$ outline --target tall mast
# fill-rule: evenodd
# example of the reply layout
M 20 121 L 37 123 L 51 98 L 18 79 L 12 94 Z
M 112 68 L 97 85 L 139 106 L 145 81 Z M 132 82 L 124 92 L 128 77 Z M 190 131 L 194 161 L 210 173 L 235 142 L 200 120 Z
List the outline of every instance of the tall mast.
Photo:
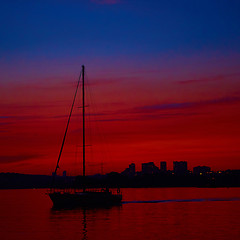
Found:
M 85 67 L 86 66 L 82 65 L 82 109 L 83 127 L 82 125 L 83 129 L 83 157 L 82 155 L 83 159 L 83 190 L 85 193 L 85 94 L 84 83 L 85 71 Z

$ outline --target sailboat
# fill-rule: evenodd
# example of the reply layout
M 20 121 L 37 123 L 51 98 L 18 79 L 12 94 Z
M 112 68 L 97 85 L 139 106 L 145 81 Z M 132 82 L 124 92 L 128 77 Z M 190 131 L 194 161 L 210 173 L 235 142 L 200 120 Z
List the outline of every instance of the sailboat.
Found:
M 53 203 L 53 207 L 62 208 L 82 207 L 101 206 L 106 206 L 117 205 L 121 204 L 122 198 L 122 194 L 119 188 L 115 191 L 106 187 L 101 189 L 88 189 L 85 182 L 86 174 L 85 166 L 86 164 L 86 157 L 85 150 L 86 146 L 85 141 L 86 143 L 85 130 L 85 88 L 84 83 L 85 71 L 85 67 L 86 66 L 82 65 L 82 70 L 79 77 L 73 101 L 68 119 L 66 128 L 63 139 L 54 173 L 53 174 L 52 185 L 50 189 L 47 193 L 51 199 Z M 82 79 L 82 130 L 82 149 L 83 149 L 82 153 L 82 157 L 83 167 L 82 171 L 83 180 L 81 189 L 60 189 L 55 187 L 55 182 L 58 168 L 66 137 L 71 117 L 74 105 L 81 79 Z

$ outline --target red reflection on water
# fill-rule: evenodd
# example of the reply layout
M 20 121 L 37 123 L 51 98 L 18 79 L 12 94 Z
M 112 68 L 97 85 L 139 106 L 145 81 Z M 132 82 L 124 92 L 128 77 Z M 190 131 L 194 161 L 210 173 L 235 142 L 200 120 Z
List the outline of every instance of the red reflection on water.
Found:
M 0 209 L 1 213 L 0 218 L 0 236 L 2 240 L 23 239 L 27 240 L 32 239 L 94 239 L 113 239 L 117 240 L 124 239 L 189 239 L 239 239 L 240 235 L 240 201 L 235 200 L 240 198 L 240 193 L 239 188 L 223 189 L 172 188 L 161 188 L 156 189 L 123 189 L 124 201 L 130 201 L 131 203 L 124 204 L 120 207 L 114 207 L 107 209 L 90 209 L 62 210 L 56 211 L 51 209 L 51 202 L 47 195 L 43 194 L 45 190 L 1 190 Z M 196 199 L 204 200 L 205 201 L 182 202 L 142 203 L 133 203 L 135 201 L 168 200 L 175 200 L 183 199 L 187 200 Z M 225 199 L 228 201 L 206 201 L 214 198 L 220 200 Z

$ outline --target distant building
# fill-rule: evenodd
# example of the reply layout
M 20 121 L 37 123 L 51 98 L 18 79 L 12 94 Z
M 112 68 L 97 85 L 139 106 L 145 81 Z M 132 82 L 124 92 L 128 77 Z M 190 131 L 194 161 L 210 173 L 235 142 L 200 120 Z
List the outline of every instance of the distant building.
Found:
M 161 161 L 160 164 L 160 171 L 162 172 L 166 172 L 167 170 L 167 165 L 166 161 Z
M 142 163 L 142 174 L 149 174 L 147 175 L 151 174 L 154 174 L 159 173 L 159 168 L 156 166 L 155 165 L 153 162 L 150 162 L 146 163 Z
M 128 168 L 125 169 L 121 174 L 126 176 L 133 177 L 134 177 L 136 172 L 135 171 L 135 164 L 133 163 L 131 163 Z
M 180 175 L 184 175 L 188 173 L 187 164 L 187 162 L 185 161 L 174 161 L 173 164 L 173 172 L 176 174 Z
M 129 166 L 129 168 L 130 172 L 134 174 L 135 176 L 135 164 L 133 163 L 132 162 Z
M 209 173 L 211 170 L 211 168 L 207 166 L 197 166 L 193 168 L 193 174 L 198 175 L 203 175 Z

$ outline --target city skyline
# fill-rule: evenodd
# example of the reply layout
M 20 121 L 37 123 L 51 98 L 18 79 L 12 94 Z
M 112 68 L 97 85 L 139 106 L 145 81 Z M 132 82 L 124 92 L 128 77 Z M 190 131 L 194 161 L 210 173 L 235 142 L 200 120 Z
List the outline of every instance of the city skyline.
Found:
M 192 173 L 215 173 L 213 172 L 219 173 L 227 171 L 233 171 L 235 170 L 240 171 L 240 169 L 219 169 L 213 170 L 210 166 L 202 165 L 193 166 L 190 170 L 187 161 L 173 161 L 172 167 L 168 168 L 167 162 L 163 161 L 161 161 L 158 167 L 157 163 L 151 162 L 140 163 L 140 167 L 136 168 L 136 164 L 132 162 L 129 166 L 122 171 L 116 172 L 127 176 L 135 176 L 135 174 L 158 174 L 170 172 L 174 173 L 181 173 L 181 172 L 185 174 Z M 58 176 L 67 176 L 67 172 L 68 171 L 64 170 L 58 172 Z M 109 171 L 111 172 L 100 173 L 100 172 L 95 175 L 106 175 L 104 174 L 114 173 L 114 171 Z M 54 172 L 52 172 L 52 175 L 54 175 Z M 81 176 L 81 173 L 77 175 Z M 73 175 L 68 175 L 71 176 Z
M 140 171 L 137 171 L 134 163 L 132 163 L 124 170 L 120 172 L 111 172 L 84 176 L 81 174 L 74 175 L 68 174 L 66 170 L 57 172 L 57 176 L 54 171 L 51 175 L 40 175 L 11 173 L 0 173 L 0 189 L 39 188 L 47 188 L 51 187 L 53 176 L 55 180 L 56 188 L 65 189 L 81 189 L 84 182 L 89 189 L 100 188 L 104 186 L 111 188 L 132 188 L 171 187 L 175 188 L 180 187 L 220 188 L 239 187 L 240 185 L 240 170 L 233 170 L 233 169 L 213 171 L 210 166 L 197 166 L 193 167 L 193 170 L 189 170 L 186 161 L 173 161 L 174 169 L 168 169 L 165 162 L 160 162 L 160 168 L 152 162 L 142 163 L 142 167 Z

